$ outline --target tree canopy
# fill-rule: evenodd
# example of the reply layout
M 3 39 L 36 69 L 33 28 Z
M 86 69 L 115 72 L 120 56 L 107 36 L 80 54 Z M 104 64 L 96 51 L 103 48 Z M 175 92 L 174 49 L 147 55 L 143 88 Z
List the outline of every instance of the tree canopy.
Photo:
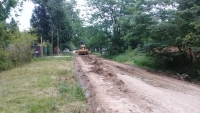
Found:
M 111 37 L 108 37 L 110 42 L 111 43 L 107 43 L 112 47 L 110 49 L 112 54 L 112 50 L 116 50 L 115 54 L 122 52 L 126 50 L 128 46 L 131 46 L 134 50 L 138 45 L 142 45 L 145 49 L 145 50 L 149 51 L 156 47 L 159 48 L 163 48 L 169 46 L 179 46 L 181 49 L 184 46 L 195 46 L 199 45 L 199 13 L 200 5 L 198 0 L 193 0 L 189 1 L 181 0 L 178 1 L 174 0 L 151 0 L 153 1 L 145 0 L 139 0 L 135 1 L 129 0 L 87 0 L 89 6 L 93 9 L 93 13 L 90 21 L 92 21 L 94 26 L 99 26 L 102 31 L 108 31 Z
M 55 46 L 61 49 L 63 49 L 67 47 L 69 47 L 70 42 L 73 38 L 77 28 L 78 26 L 79 28 L 81 23 L 80 23 L 78 15 L 78 11 L 77 13 L 74 8 L 75 8 L 76 2 L 73 0 L 67 2 L 64 0 L 56 0 L 58 1 L 52 0 L 31 0 L 34 2 L 33 3 L 37 4 L 37 5 L 34 10 L 32 16 L 31 21 L 30 21 L 32 26 L 35 30 L 35 31 L 38 35 L 38 37 L 42 37 L 45 41 L 49 41 L 53 44 L 54 48 Z
M 83 12 L 91 15 L 83 19 L 80 16 L 80 10 L 77 9 L 77 4 L 76 0 L 31 0 L 35 5 L 30 22 L 32 27 L 30 32 L 34 38 L 36 33 L 39 44 L 42 37 L 44 42 L 50 42 L 52 45 L 52 49 L 63 50 L 67 48 L 73 49 L 78 47 L 79 41 L 85 41 L 87 47 L 91 50 L 96 50 L 102 52 L 102 50 L 106 50 L 107 54 L 114 55 L 120 54 L 132 49 L 138 49 L 147 55 L 155 57 L 159 59 L 164 59 L 164 62 L 179 62 L 175 64 L 186 65 L 192 62 L 198 62 L 196 65 L 200 62 L 199 54 L 200 55 L 200 0 L 86 0 L 89 12 Z M 0 48 L 5 51 L 12 44 L 13 40 L 21 38 L 23 33 L 20 32 L 16 21 L 12 18 L 10 23 L 5 23 L 10 13 L 11 8 L 14 8 L 18 4 L 17 0 L 4 0 L 0 2 Z M 176 52 L 169 50 L 171 46 Z M 169 52 L 166 54 L 167 48 Z M 84 24 L 88 22 L 90 24 Z M 184 59 L 181 62 L 180 59 Z

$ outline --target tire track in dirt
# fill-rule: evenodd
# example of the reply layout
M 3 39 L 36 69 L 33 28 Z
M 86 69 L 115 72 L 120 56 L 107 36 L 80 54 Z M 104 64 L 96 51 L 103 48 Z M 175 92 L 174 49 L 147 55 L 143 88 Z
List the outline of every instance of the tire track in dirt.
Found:
M 158 76 L 157 74 L 151 73 L 145 70 L 107 60 L 91 55 L 85 56 L 81 56 L 75 55 L 75 65 L 76 69 L 80 82 L 86 91 L 86 95 L 88 102 L 88 112 L 95 113 L 178 113 L 176 112 L 187 113 L 191 112 L 194 113 L 200 113 L 200 89 L 198 86 L 190 84 L 180 81 L 171 79 L 164 76 Z M 192 100 L 192 103 L 188 102 Z
M 160 87 L 176 91 L 198 95 L 200 94 L 196 92 L 200 92 L 200 86 L 192 84 L 188 82 L 182 81 L 172 78 L 168 77 L 163 74 L 159 74 L 150 72 L 144 69 L 139 68 L 128 65 L 123 64 L 119 63 L 104 59 L 102 59 L 104 63 L 105 63 L 111 67 L 115 70 L 117 70 L 127 75 L 135 77 L 145 82 L 146 83 L 155 87 Z
M 84 89 L 85 88 L 87 90 L 89 89 L 90 91 L 92 87 L 92 89 L 95 93 L 94 95 L 90 95 L 88 99 L 89 108 L 89 112 L 106 113 L 132 113 L 134 110 L 134 112 L 143 113 L 136 107 L 138 106 L 131 103 L 130 100 L 120 91 L 124 89 L 123 85 L 124 85 L 123 81 L 119 80 L 115 77 L 118 77 L 112 73 L 108 73 L 110 72 L 104 70 L 103 65 L 98 59 L 93 59 L 93 57 L 91 58 L 88 56 L 76 56 L 76 61 L 74 62 L 79 62 L 79 64 L 75 66 L 84 74 L 79 74 L 79 76 L 81 76 L 85 75 L 86 72 L 87 74 L 87 76 L 84 81 L 90 82 L 90 86 L 85 85 Z M 81 62 L 84 61 L 86 62 Z M 84 79 L 80 80 L 81 81 Z M 92 104 L 92 109 L 91 107 Z

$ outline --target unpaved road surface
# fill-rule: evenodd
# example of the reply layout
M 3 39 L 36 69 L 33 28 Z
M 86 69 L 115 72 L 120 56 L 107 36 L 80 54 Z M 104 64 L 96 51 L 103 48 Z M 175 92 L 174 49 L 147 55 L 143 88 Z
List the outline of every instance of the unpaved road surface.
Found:
M 80 82 L 86 90 L 86 95 L 88 102 L 89 112 L 94 113 L 200 113 L 200 86 L 174 79 L 161 75 L 149 72 L 143 69 L 103 59 L 96 56 L 91 55 L 85 56 L 81 56 L 75 55 L 75 63 L 76 69 Z

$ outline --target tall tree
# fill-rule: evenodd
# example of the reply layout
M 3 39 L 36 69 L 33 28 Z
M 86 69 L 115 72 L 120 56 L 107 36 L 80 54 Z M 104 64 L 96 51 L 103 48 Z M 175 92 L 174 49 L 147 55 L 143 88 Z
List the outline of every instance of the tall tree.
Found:
M 7 44 L 10 40 L 10 37 L 6 30 L 7 30 L 6 22 L 5 21 L 8 17 L 10 13 L 11 8 L 14 8 L 16 6 L 17 2 L 16 0 L 2 0 L 4 1 L 0 1 L 0 48 L 3 48 L 5 50 Z
M 53 1 L 55 0 L 50 0 L 48 3 L 48 7 L 51 18 L 52 25 L 53 25 L 56 31 L 55 33 L 57 34 L 57 46 L 62 49 L 64 49 L 68 44 L 71 38 L 72 33 L 72 29 L 70 23 L 69 25 L 69 20 L 67 16 L 68 16 L 66 10 L 67 12 L 67 3 L 63 0 Z M 72 10 L 71 8 L 70 10 Z
M 50 16 L 47 11 L 47 6 L 46 8 L 45 4 L 41 3 L 39 5 L 34 8 L 31 20 L 30 21 L 30 22 L 33 28 L 34 27 L 36 30 L 36 32 L 39 38 L 38 40 L 40 40 L 41 36 L 44 40 L 48 41 L 46 40 L 51 40 L 49 39 L 50 35 L 50 32 L 49 34 L 50 28 Z
M 179 26 L 180 31 L 180 35 L 179 35 L 181 43 L 184 45 L 182 46 L 198 46 L 200 43 L 199 27 L 199 23 L 200 19 L 199 20 L 200 12 L 200 1 L 196 0 L 180 0 L 178 1 L 179 7 L 178 5 L 178 10 L 176 18 L 176 21 Z
M 68 46 L 71 39 L 72 39 L 73 33 L 73 27 L 71 26 L 75 26 L 75 20 L 76 20 L 78 16 L 76 14 L 74 9 L 75 7 L 73 6 L 77 3 L 73 0 L 67 2 L 64 0 L 56 0 L 58 1 L 52 0 L 33 0 L 34 3 L 37 4 L 37 5 L 32 16 L 31 22 L 33 27 L 37 29 L 37 31 L 36 31 L 39 35 L 45 37 L 42 39 L 48 40 L 55 46 L 53 47 L 57 46 L 59 48 L 63 49 Z
M 0 1 L 0 21 L 2 21 L 6 19 L 6 17 L 7 19 L 10 13 L 11 8 L 14 8 L 16 6 L 17 2 L 17 0 L 4 0 Z
M 105 31 L 110 31 L 110 36 L 111 34 L 110 41 L 110 45 L 108 49 L 110 50 L 109 52 L 113 54 L 117 54 L 121 52 L 125 51 L 125 42 L 122 40 L 121 35 L 121 31 L 120 26 L 118 21 L 120 17 L 122 17 L 124 14 L 124 10 L 123 1 L 119 0 L 88 0 L 88 4 L 92 7 L 90 8 L 94 8 L 94 11 L 96 11 L 93 15 L 92 21 L 93 20 L 97 23 L 104 24 L 103 28 L 101 28 L 107 30 Z

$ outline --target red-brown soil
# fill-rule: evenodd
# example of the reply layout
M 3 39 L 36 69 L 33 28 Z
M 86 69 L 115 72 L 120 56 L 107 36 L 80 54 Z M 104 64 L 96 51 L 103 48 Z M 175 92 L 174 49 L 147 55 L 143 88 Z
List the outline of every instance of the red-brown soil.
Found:
M 149 72 L 146 70 L 108 60 L 103 59 L 93 55 L 85 55 L 87 56 L 79 55 L 75 55 L 75 65 L 78 76 L 81 84 L 84 88 L 86 92 L 86 96 L 88 104 L 88 112 L 95 113 L 200 113 L 200 87 L 197 85 L 183 81 L 178 80 L 165 76 Z

